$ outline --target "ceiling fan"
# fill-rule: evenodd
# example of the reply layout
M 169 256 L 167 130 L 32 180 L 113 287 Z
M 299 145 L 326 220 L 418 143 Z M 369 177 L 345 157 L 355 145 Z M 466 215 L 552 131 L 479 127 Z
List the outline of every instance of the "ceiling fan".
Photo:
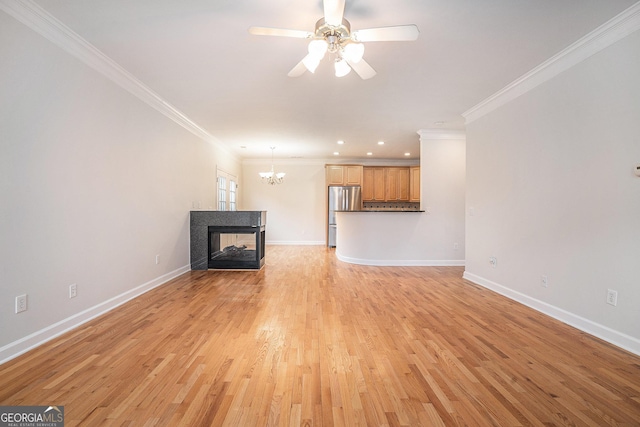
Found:
M 301 75 L 307 70 L 313 73 L 327 52 L 334 56 L 334 67 L 336 76 L 341 77 L 348 74 L 352 69 L 363 79 L 369 79 L 376 75 L 376 71 L 363 59 L 364 47 L 363 42 L 382 41 L 411 41 L 417 39 L 419 31 L 416 25 L 404 25 L 357 30 L 352 32 L 350 24 L 344 17 L 345 0 L 323 0 L 324 17 L 317 21 L 314 32 L 296 30 L 260 27 L 250 27 L 249 33 L 255 35 L 263 35 L 302 38 L 311 40 L 308 46 L 308 53 L 287 75 L 291 77 L 296 77 Z

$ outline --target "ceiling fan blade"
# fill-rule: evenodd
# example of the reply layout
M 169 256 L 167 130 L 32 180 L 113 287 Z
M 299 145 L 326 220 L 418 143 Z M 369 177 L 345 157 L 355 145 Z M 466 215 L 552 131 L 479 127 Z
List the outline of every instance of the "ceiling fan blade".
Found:
M 249 33 L 253 35 L 257 35 L 280 36 L 284 37 L 305 38 L 309 38 L 313 37 L 313 33 L 305 31 L 300 30 L 280 29 L 276 28 L 260 27 L 249 27 Z
M 345 0 L 323 0 L 324 14 L 325 23 L 332 26 L 340 26 L 342 23 L 345 6 Z
M 302 75 L 306 71 L 306 67 L 304 63 L 304 57 L 294 68 L 289 71 L 288 76 L 291 77 L 298 77 Z
M 377 74 L 375 70 L 363 59 L 361 59 L 357 62 L 350 61 L 345 59 L 351 68 L 364 80 L 369 79 L 373 77 Z
M 383 41 L 412 41 L 418 39 L 419 31 L 416 25 L 411 24 L 409 25 L 393 26 L 358 30 L 351 33 L 351 38 L 358 42 Z

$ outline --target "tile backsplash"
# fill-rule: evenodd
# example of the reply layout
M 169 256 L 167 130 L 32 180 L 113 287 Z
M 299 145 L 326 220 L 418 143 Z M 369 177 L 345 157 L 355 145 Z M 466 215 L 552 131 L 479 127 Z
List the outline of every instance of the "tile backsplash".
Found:
M 363 202 L 363 210 L 404 210 L 420 210 L 420 202 Z

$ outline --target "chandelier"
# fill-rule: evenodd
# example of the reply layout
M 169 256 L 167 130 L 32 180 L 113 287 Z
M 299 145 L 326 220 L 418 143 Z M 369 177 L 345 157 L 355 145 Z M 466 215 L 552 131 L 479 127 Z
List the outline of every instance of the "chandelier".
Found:
M 274 185 L 282 183 L 285 175 L 283 172 L 277 173 L 274 172 L 273 157 L 273 152 L 276 147 L 270 147 L 272 154 L 271 170 L 268 172 L 259 172 L 262 182 L 267 184 Z

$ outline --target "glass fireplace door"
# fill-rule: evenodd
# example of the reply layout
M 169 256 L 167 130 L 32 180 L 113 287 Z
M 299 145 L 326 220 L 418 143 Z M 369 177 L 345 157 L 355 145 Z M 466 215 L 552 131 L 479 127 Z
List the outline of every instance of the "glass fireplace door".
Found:
M 251 269 L 260 268 L 263 263 L 264 251 L 264 230 L 257 227 L 209 227 L 209 268 L 234 269 Z

